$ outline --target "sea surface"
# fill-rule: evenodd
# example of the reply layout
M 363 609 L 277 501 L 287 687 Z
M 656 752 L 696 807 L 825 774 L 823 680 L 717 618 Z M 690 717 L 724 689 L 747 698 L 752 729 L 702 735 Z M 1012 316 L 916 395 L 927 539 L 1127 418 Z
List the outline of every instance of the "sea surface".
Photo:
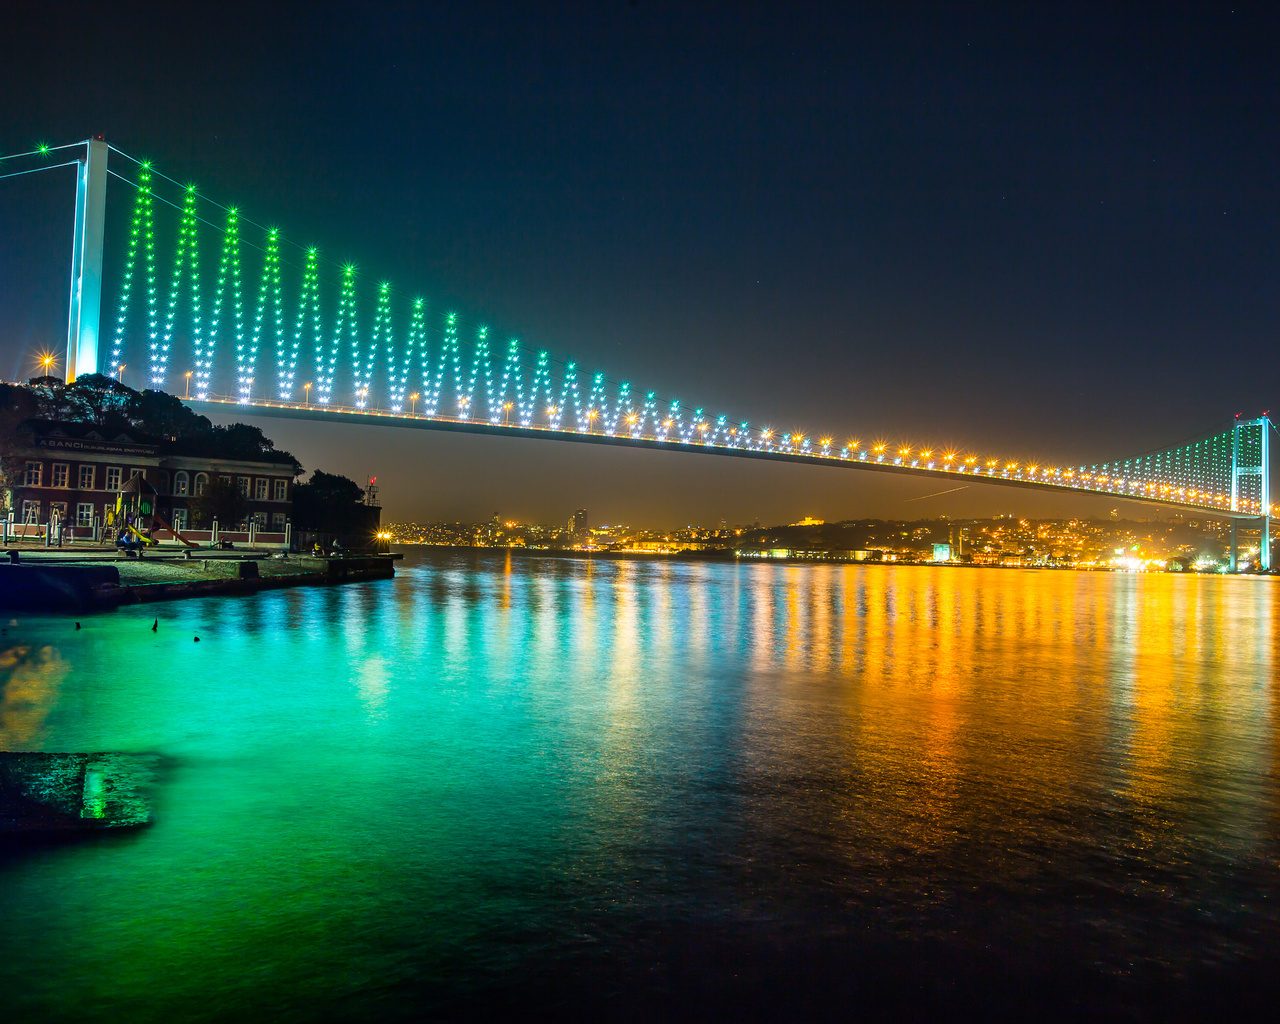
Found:
M 166 758 L 153 825 L 138 832 L 0 849 L 0 1019 L 11 1021 L 542 1019 L 784 1019 L 996 1016 L 1162 1019 L 1183 1016 L 1270 1016 L 1280 989 L 1277 579 L 960 568 L 610 561 L 409 548 L 394 580 L 149 605 L 90 617 L 15 617 L 0 636 L 0 749 L 153 752 Z

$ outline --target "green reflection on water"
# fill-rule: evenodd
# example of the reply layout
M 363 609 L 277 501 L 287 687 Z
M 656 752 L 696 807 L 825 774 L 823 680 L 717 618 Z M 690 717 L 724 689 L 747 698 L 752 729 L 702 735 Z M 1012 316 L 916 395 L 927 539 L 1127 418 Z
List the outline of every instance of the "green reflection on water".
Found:
M 1237 874 L 1274 856 L 1274 592 L 1271 580 L 914 568 L 602 562 L 438 554 L 408 559 L 395 581 L 160 605 L 160 631 L 149 631 L 155 607 L 86 620 L 22 619 L 9 630 L 0 721 L 7 743 L 31 749 L 157 751 L 176 759 L 152 828 L 131 837 L 32 854 L 5 864 L 0 882 L 0 984 L 27 1013 L 101 1019 L 271 1013 L 287 1018 L 391 1003 L 407 988 L 436 998 L 474 991 L 513 970 L 536 971 L 566 955 L 624 956 L 635 929 L 679 921 L 728 922 L 781 939 L 785 921 L 895 920 L 910 934 L 936 929 L 981 895 L 1007 932 L 1032 945 L 1061 938 L 1046 922 L 1086 912 L 1110 923 L 1081 955 L 1116 963 L 1159 940 L 1168 958 L 1203 938 L 1183 918 L 1196 907 L 1241 907 Z

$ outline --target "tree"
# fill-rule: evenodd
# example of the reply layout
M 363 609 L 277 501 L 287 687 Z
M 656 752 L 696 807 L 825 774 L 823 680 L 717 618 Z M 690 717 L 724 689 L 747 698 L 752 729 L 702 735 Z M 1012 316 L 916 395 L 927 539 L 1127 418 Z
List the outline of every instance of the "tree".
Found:
M 241 494 L 230 478 L 212 476 L 208 481 L 203 494 L 195 496 L 190 502 L 193 524 L 196 528 L 209 529 L 215 519 L 221 527 L 228 528 L 239 524 L 247 519 L 249 504 L 248 499 Z
M 0 491 L 7 495 L 8 491 L 21 477 L 24 461 L 12 455 L 18 440 L 17 429 L 24 421 L 39 417 L 39 401 L 31 388 L 0 382 Z
M 98 426 L 106 428 L 132 426 L 136 418 L 140 395 L 114 378 L 100 374 L 86 374 L 78 377 L 63 389 L 83 412 L 78 421 L 93 423 Z
M 207 417 L 195 413 L 179 399 L 162 391 L 148 390 L 139 395 L 132 410 L 132 418 L 139 428 L 151 435 L 169 439 L 204 436 L 210 434 L 214 429 Z
M 294 486 L 293 519 L 296 528 L 331 533 L 347 533 L 360 530 L 366 523 L 367 515 L 363 504 L 364 490 L 350 478 L 315 470 L 307 483 Z

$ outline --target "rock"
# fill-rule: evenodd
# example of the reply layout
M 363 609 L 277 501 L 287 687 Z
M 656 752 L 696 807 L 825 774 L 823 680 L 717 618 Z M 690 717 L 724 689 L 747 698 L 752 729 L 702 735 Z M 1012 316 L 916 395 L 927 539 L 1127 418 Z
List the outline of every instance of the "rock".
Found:
M 161 765 L 160 756 L 111 753 L 48 753 L 0 752 L 0 835 L 87 831 L 144 826 L 152 820 L 151 795 L 157 781 Z

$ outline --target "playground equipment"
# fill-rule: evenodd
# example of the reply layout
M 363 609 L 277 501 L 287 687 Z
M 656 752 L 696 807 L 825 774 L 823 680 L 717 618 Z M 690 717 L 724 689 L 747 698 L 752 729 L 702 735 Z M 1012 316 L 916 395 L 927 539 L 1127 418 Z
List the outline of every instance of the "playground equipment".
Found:
M 157 491 L 141 474 L 135 473 L 118 492 L 114 509 L 108 511 L 105 524 L 114 531 L 117 546 L 136 549 L 156 545 L 155 533 L 158 528 L 166 531 L 188 548 L 194 548 L 198 546 L 185 539 L 156 509 Z

